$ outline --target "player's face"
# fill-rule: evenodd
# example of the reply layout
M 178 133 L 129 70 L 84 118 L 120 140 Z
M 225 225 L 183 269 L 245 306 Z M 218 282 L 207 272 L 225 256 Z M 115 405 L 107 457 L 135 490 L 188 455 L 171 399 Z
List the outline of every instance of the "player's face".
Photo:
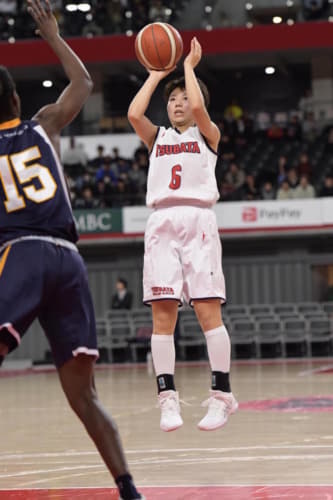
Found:
M 172 125 L 177 126 L 186 126 L 192 122 L 192 116 L 189 104 L 187 97 L 186 90 L 179 88 L 175 88 L 171 93 L 168 100 L 167 109 L 169 119 Z

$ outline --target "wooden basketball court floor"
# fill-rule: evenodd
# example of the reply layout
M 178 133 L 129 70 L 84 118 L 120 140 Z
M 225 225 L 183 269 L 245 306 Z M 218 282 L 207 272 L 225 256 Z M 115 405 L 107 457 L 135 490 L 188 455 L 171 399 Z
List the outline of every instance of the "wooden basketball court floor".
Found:
M 137 365 L 98 366 L 96 375 L 99 397 L 118 423 L 133 476 L 148 500 L 210 500 L 284 499 L 333 500 L 333 359 L 319 358 L 311 360 L 263 361 L 259 362 L 243 361 L 234 362 L 232 369 L 232 388 L 240 403 L 240 408 L 223 429 L 213 432 L 200 432 L 195 426 L 206 410 L 199 405 L 208 396 L 209 372 L 207 363 L 177 364 L 176 382 L 181 398 L 188 404 L 181 406 L 185 426 L 171 434 L 159 431 L 159 411 L 156 406 L 155 379 L 149 367 Z M 0 499 L 52 499 L 71 500 L 81 499 L 114 500 L 118 499 L 113 481 L 82 427 L 67 405 L 54 370 L 44 368 L 13 371 L 2 369 L 0 379 L 1 404 L 0 409 Z

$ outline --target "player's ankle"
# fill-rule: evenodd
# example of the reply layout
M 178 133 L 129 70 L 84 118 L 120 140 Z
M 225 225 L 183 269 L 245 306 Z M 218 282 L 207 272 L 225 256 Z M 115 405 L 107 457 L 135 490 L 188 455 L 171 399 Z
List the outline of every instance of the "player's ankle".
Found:
M 117 484 L 120 496 L 123 500 L 129 500 L 140 499 L 141 497 L 135 486 L 131 475 L 129 473 L 119 476 L 115 479 L 116 484 Z

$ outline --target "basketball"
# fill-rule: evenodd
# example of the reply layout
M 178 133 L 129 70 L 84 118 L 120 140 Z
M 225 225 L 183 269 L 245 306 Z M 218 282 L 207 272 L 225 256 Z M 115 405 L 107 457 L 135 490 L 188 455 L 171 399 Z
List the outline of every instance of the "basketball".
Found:
M 166 70 L 175 66 L 181 57 L 183 52 L 183 42 L 180 34 L 174 27 L 169 24 L 160 22 L 156 22 L 147 25 L 137 34 L 135 42 L 135 51 L 138 59 L 142 65 L 149 69 L 156 70 Z

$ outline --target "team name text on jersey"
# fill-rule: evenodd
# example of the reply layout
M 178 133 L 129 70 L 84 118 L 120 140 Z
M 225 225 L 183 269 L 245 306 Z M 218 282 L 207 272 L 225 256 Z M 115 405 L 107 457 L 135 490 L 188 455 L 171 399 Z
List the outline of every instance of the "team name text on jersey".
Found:
M 182 142 L 178 144 L 162 145 L 156 144 L 156 157 L 167 155 L 170 155 L 184 153 L 194 153 L 199 154 L 201 153 L 199 145 L 197 141 L 190 141 L 186 142 Z

